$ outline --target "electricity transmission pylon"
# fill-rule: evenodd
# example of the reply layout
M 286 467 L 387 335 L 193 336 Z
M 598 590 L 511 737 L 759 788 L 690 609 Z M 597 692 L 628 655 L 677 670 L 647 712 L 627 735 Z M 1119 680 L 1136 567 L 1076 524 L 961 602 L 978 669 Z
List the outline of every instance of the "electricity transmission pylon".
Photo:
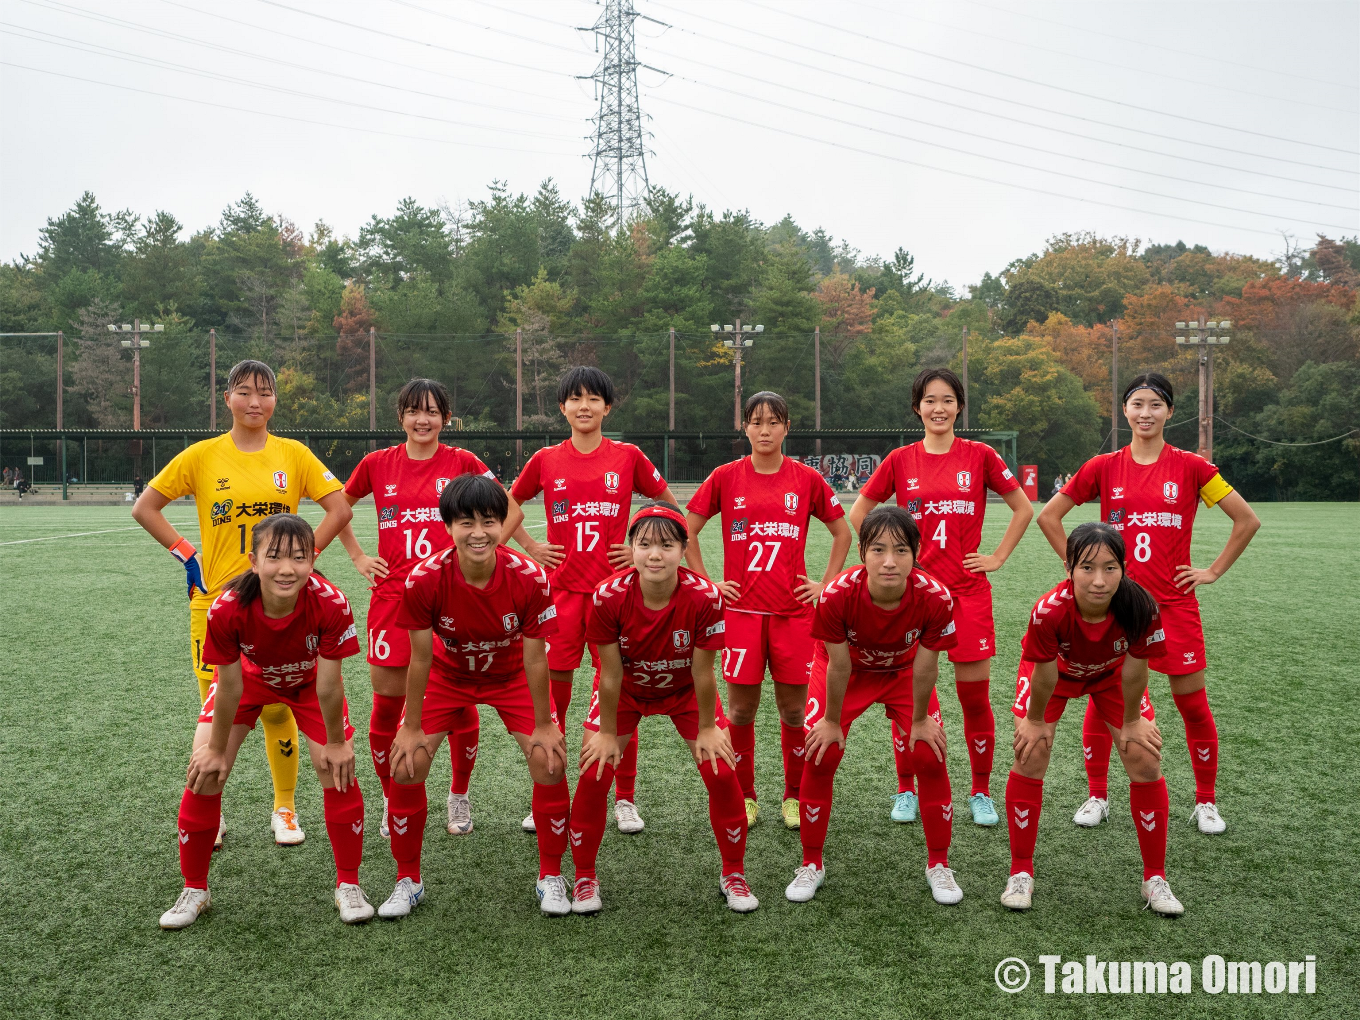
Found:
M 659 70 L 638 62 L 635 51 L 634 22 L 639 18 L 663 25 L 667 24 L 634 11 L 633 0 L 605 0 L 603 12 L 595 25 L 577 30 L 595 33 L 597 53 L 603 43 L 602 60 L 592 75 L 579 77 L 594 80 L 599 106 L 593 121 L 595 128 L 593 135 L 591 193 L 599 192 L 611 201 L 620 224 L 638 209 L 648 190 L 645 147 L 638 96 L 637 69 Z

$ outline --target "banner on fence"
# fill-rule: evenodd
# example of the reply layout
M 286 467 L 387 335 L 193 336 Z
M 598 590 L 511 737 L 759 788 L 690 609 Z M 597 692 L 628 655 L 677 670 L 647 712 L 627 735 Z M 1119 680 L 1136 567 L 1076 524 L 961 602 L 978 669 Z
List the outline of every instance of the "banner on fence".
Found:
M 836 453 L 819 456 L 791 457 L 794 461 L 800 461 L 823 475 L 833 487 L 844 487 L 853 478 L 856 488 L 862 486 L 869 478 L 881 462 L 881 457 L 875 454 Z

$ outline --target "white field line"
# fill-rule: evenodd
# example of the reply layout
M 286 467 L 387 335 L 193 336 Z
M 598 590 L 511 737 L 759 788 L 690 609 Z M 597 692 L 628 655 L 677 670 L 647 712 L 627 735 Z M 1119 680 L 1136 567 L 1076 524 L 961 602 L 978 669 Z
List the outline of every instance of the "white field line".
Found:
M 20 540 L 15 540 L 0 542 L 0 546 L 4 546 L 44 541 L 56 540 L 134 530 L 140 530 L 140 525 L 121 528 L 70 534 L 66 535 L 50 536 Z

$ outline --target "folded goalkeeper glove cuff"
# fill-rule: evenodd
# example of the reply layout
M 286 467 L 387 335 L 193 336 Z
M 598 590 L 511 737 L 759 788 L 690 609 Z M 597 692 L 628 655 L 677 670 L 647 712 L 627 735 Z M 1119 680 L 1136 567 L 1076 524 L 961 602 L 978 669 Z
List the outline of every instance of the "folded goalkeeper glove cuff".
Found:
M 197 551 L 190 541 L 184 538 L 180 538 L 178 542 L 170 548 L 171 554 L 182 563 L 186 563 L 195 556 L 197 555 Z

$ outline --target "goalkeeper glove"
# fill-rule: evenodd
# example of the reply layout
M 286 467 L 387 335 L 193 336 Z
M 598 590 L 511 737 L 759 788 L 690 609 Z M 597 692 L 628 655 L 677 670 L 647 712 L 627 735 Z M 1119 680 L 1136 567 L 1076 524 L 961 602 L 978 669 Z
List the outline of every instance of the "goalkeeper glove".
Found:
M 207 591 L 202 572 L 201 565 L 196 549 L 187 539 L 181 538 L 170 550 L 171 554 L 184 565 L 186 571 L 187 591 L 188 597 L 192 598 L 195 587 L 207 595 Z

